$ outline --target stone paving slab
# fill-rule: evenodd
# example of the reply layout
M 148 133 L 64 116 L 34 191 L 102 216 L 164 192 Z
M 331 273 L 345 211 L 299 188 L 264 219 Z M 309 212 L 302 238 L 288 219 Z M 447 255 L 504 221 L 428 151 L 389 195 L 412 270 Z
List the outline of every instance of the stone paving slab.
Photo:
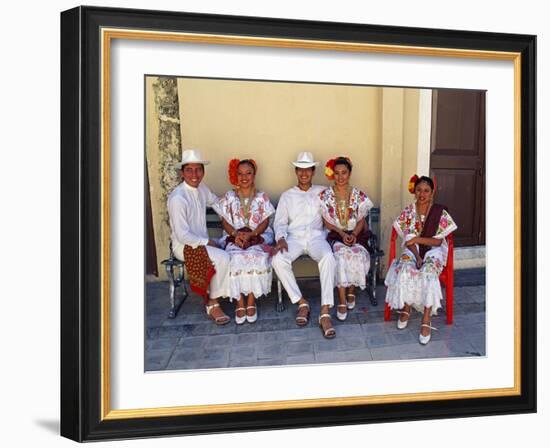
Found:
M 310 323 L 303 327 L 296 326 L 294 319 L 296 309 L 285 296 L 285 310 L 279 313 L 275 308 L 276 294 L 258 299 L 258 320 L 253 324 L 236 325 L 234 321 L 234 304 L 222 301 L 222 307 L 232 320 L 227 325 L 218 326 L 206 318 L 201 299 L 191 293 L 184 302 L 177 316 L 173 320 L 167 317 L 169 306 L 167 282 L 149 282 L 146 288 L 145 371 L 192 369 L 235 368 L 330 363 L 339 363 L 485 356 L 486 319 L 485 308 L 485 286 L 478 281 L 484 280 L 484 271 L 475 270 L 473 277 L 455 275 L 455 294 L 454 325 L 446 325 L 445 309 L 432 318 L 432 325 L 439 329 L 432 332 L 432 341 L 425 347 L 418 343 L 421 319 L 421 313 L 412 312 L 407 329 L 399 330 L 396 326 L 397 314 L 393 312 L 390 321 L 384 322 L 384 286 L 377 287 L 378 306 L 371 305 L 366 290 L 356 293 L 357 307 L 349 312 L 344 323 L 336 319 L 334 308 L 332 322 L 337 334 L 336 338 L 328 340 L 323 337 L 317 322 L 320 306 L 318 281 L 300 280 L 300 286 L 305 297 L 311 301 Z

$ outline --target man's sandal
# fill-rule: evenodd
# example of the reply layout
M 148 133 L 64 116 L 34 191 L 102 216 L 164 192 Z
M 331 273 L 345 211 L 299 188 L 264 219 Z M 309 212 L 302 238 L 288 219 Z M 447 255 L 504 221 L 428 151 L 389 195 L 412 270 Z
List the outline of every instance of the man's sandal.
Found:
M 246 309 L 243 307 L 239 307 L 235 309 L 235 321 L 237 325 L 242 325 L 247 320 L 246 315 Z M 244 313 L 242 317 L 240 317 L 236 314 L 240 311 L 243 311 Z
M 336 316 L 337 314 L 337 319 L 341 321 L 345 321 L 347 317 L 347 304 L 338 304 L 337 307 L 337 311 Z M 341 308 L 345 310 L 344 314 L 339 311 Z
M 220 303 L 216 303 L 212 305 L 207 305 L 205 306 L 207 315 L 210 319 L 214 321 L 216 325 L 223 325 L 227 324 L 230 320 L 229 316 L 225 315 L 222 310 L 223 315 L 216 317 L 215 318 L 212 314 L 212 310 L 216 308 L 220 307 Z
M 407 320 L 402 321 L 401 319 L 400 321 L 400 317 L 398 317 L 397 324 L 397 328 L 400 329 L 404 329 L 407 327 L 409 319 L 410 313 L 406 311 L 398 311 L 396 312 L 400 315 L 402 315 L 402 314 L 407 316 Z
M 321 314 L 319 317 L 319 326 L 322 332 L 324 337 L 327 339 L 331 339 L 335 337 L 336 336 L 336 332 L 334 328 L 332 326 L 330 318 L 330 314 L 326 313 L 325 314 Z M 324 326 L 323 328 L 322 319 L 327 318 L 330 325 L 330 327 L 326 328 Z
M 254 323 L 257 319 L 257 314 L 256 309 L 257 309 L 256 305 L 246 306 L 246 320 L 250 323 Z M 249 315 L 248 312 L 249 309 L 254 309 L 254 313 L 253 315 Z
M 307 325 L 309 320 L 310 308 L 308 303 L 303 303 L 298 305 L 298 311 L 295 319 L 296 325 L 300 326 L 304 326 Z M 307 312 L 305 316 L 299 315 L 298 314 L 302 308 L 307 308 Z
M 347 297 L 351 297 L 354 299 L 351 301 L 347 300 L 347 309 L 349 310 L 353 310 L 355 307 L 356 305 L 355 296 L 356 298 L 355 294 L 353 294 L 349 293 L 348 295 L 347 293 Z

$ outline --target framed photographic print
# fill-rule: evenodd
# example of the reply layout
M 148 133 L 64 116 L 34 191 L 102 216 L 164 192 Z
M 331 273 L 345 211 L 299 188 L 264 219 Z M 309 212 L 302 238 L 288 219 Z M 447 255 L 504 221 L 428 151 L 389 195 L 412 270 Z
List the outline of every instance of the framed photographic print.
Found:
M 61 434 L 80 441 L 532 412 L 536 412 L 536 321 L 535 36 L 88 7 L 80 7 L 61 13 L 62 321 Z M 402 227 L 395 226 L 404 210 L 415 210 L 422 229 L 427 228 L 433 204 L 422 213 L 420 185 L 428 185 L 429 200 L 447 205 L 435 225 L 442 238 L 433 243 L 446 256 L 411 261 L 411 276 L 434 279 L 437 296 L 431 306 L 406 308 L 393 304 L 391 272 L 408 254 Z M 281 241 L 292 240 L 291 222 L 315 215 L 335 273 L 310 245 L 312 227 L 294 237 L 303 247 L 283 268 Z M 299 208 L 295 218 L 282 219 L 289 192 L 312 189 L 320 203 L 334 192 L 334 207 Z M 227 259 L 226 292 L 214 295 L 214 278 L 222 278 L 222 259 Z M 333 224 L 342 240 L 328 245 L 325 236 Z M 350 273 L 339 250 L 347 256 L 358 280 L 344 280 Z M 195 224 L 203 231 L 192 244 L 188 238 Z M 357 242 L 363 228 L 371 234 L 363 246 Z M 407 297 L 415 292 L 415 282 L 402 286 Z M 457 221 L 452 235 L 441 230 Z M 413 175 L 428 176 L 431 183 L 415 179 Z M 209 259 L 215 272 L 207 276 Z

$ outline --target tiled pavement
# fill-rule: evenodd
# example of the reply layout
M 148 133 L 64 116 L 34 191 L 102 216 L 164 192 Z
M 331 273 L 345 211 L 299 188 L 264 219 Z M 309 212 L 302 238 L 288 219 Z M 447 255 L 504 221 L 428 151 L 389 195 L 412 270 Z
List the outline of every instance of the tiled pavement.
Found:
M 378 286 L 378 307 L 371 306 L 366 290 L 357 295 L 357 305 L 344 323 L 332 318 L 338 336 L 331 340 L 324 339 L 317 324 L 319 312 L 319 280 L 300 280 L 300 287 L 312 306 L 310 323 L 305 327 L 297 327 L 294 321 L 295 308 L 285 296 L 286 309 L 281 313 L 275 310 L 276 294 L 258 300 L 258 321 L 237 326 L 233 320 L 225 326 L 217 326 L 207 319 L 199 297 L 191 293 L 174 319 L 168 319 L 168 287 L 166 282 L 147 282 L 145 361 L 145 371 L 181 369 L 194 369 L 330 363 L 449 357 L 485 356 L 485 273 L 482 268 L 455 272 L 455 312 L 453 325 L 448 326 L 445 321 L 445 307 L 431 322 L 439 331 L 432 331 L 432 339 L 426 347 L 419 344 L 420 313 L 413 313 L 407 328 L 401 331 L 396 328 L 396 314 L 392 312 L 392 319 L 389 323 L 383 320 L 384 298 L 384 286 Z M 234 305 L 222 300 L 224 311 L 233 318 Z

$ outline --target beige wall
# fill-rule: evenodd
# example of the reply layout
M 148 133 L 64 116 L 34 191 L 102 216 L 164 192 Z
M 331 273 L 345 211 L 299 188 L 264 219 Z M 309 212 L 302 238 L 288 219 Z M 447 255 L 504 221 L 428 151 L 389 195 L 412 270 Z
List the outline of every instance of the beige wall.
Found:
M 278 200 L 281 193 L 296 182 L 292 162 L 299 151 L 308 150 L 313 152 L 316 158 L 324 164 L 330 158 L 341 154 L 350 155 L 354 164 L 352 182 L 365 191 L 377 204 L 380 200 L 379 177 L 380 151 L 379 89 L 370 87 L 360 87 L 325 85 L 191 79 L 178 79 L 178 88 L 183 148 L 198 147 L 212 162 L 207 168 L 205 181 L 214 192 L 222 194 L 231 187 L 227 179 L 227 163 L 232 158 L 253 158 L 258 162 L 259 170 L 256 180 L 257 187 L 267 192 L 274 200 Z M 315 175 L 314 183 L 329 185 L 320 168 Z
M 406 191 L 408 178 L 417 169 L 419 108 L 419 90 L 413 89 L 239 81 L 179 78 L 178 90 L 182 145 L 183 149 L 197 147 L 213 162 L 207 167 L 204 181 L 216 194 L 222 194 L 231 187 L 227 179 L 227 163 L 232 158 L 254 158 L 258 163 L 257 187 L 267 192 L 275 202 L 281 193 L 295 183 L 294 171 L 291 163 L 299 151 L 310 150 L 321 163 L 313 182 L 324 185 L 330 184 L 322 173 L 325 160 L 340 154 L 350 155 L 354 164 L 352 183 L 365 191 L 381 211 L 382 248 L 387 251 L 388 229 L 396 215 L 412 198 Z M 314 263 L 297 267 L 299 275 L 315 274 L 316 269 Z M 157 119 L 150 110 L 147 119 L 147 129 L 155 129 L 148 121 Z M 155 215 L 166 206 L 161 204 L 153 209 Z M 155 145 L 154 139 L 148 138 L 148 145 Z M 148 82 L 147 95 L 153 94 Z M 156 234 L 158 217 L 154 216 Z M 165 254 L 158 252 L 159 262 Z M 150 178 L 152 190 L 154 181 Z

